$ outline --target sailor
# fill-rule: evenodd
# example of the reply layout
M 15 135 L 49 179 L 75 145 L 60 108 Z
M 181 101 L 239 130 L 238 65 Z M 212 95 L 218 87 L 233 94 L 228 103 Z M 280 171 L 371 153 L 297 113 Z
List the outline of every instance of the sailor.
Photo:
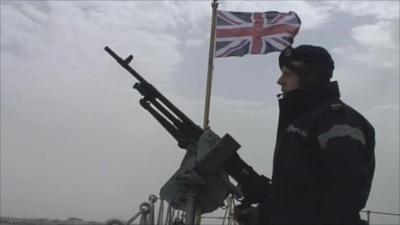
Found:
M 365 207 L 371 188 L 375 165 L 374 149 L 375 143 L 375 135 L 373 126 L 358 112 L 340 99 L 338 83 L 331 80 L 334 68 L 334 62 L 327 50 L 319 46 L 301 45 L 295 48 L 288 47 L 282 51 L 279 57 L 279 64 L 281 75 L 277 82 L 281 87 L 282 92 L 279 96 L 279 104 L 280 110 L 273 164 L 272 183 L 261 196 L 259 207 L 237 207 L 235 212 L 237 220 L 245 224 L 361 224 L 360 211 Z M 242 184 L 245 196 L 251 195 L 252 185 Z

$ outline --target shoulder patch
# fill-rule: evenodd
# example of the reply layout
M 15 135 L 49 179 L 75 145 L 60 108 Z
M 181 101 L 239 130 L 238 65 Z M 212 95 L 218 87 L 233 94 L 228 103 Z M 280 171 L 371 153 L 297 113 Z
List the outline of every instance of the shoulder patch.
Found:
M 329 140 L 334 138 L 343 137 L 347 136 L 356 141 L 359 141 L 365 148 L 366 144 L 364 133 L 359 129 L 359 128 L 351 126 L 347 124 L 343 124 L 339 125 L 333 125 L 329 130 L 322 134 L 318 135 L 318 140 L 322 149 L 326 147 Z
M 304 130 L 294 126 L 295 125 L 290 125 L 286 130 L 286 132 L 290 133 L 290 132 L 299 134 L 300 136 L 304 138 L 305 137 L 306 137 L 308 133 Z
M 344 105 L 341 103 L 335 103 L 330 105 L 330 109 L 333 111 L 337 111 L 343 109 Z

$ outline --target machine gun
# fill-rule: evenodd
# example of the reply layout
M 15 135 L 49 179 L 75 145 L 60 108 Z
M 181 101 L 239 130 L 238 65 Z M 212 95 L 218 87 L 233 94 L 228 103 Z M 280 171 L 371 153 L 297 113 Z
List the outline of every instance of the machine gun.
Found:
M 194 224 L 194 220 L 196 212 L 206 213 L 211 212 L 221 206 L 228 195 L 232 193 L 238 197 L 242 196 L 241 191 L 231 184 L 229 180 L 228 174 L 234 178 L 239 184 L 251 184 L 253 180 L 261 177 L 249 166 L 242 160 L 236 152 L 241 146 L 227 133 L 221 138 L 209 128 L 204 130 L 196 124 L 175 106 L 152 85 L 148 82 L 131 67 L 129 65 L 133 58 L 130 54 L 125 60 L 120 57 L 108 47 L 105 47 L 105 51 L 111 55 L 119 64 L 139 81 L 132 86 L 144 97 L 140 100 L 140 105 L 145 109 L 176 139 L 179 147 L 187 150 L 179 169 L 175 173 L 160 190 L 160 196 L 176 209 L 184 210 L 186 212 L 185 219 L 185 224 Z

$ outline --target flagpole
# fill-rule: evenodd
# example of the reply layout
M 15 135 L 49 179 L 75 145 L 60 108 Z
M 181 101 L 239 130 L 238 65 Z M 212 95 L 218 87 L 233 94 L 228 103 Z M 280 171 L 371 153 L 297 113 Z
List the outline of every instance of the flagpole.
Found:
M 218 4 L 218 0 L 213 0 L 212 5 L 211 3 L 212 9 L 211 29 L 210 38 L 209 54 L 208 67 L 207 80 L 206 93 L 205 102 L 204 119 L 203 128 L 205 129 L 209 127 L 209 118 L 210 104 L 211 90 L 212 82 L 213 62 L 214 57 L 215 37 L 216 17 L 217 10 Z

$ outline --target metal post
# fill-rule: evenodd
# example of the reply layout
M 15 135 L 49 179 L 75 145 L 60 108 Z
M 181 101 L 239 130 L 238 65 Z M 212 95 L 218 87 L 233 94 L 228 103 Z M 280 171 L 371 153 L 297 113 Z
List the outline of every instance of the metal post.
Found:
M 210 39 L 209 54 L 208 69 L 207 80 L 206 93 L 205 104 L 204 119 L 203 128 L 206 129 L 209 125 L 209 113 L 210 103 L 211 91 L 212 81 L 213 61 L 214 57 L 215 39 L 216 16 L 216 14 L 218 5 L 218 1 L 217 0 L 213 0 L 212 5 L 212 13 L 211 28 Z
M 165 223 L 167 225 L 168 225 L 172 224 L 174 216 L 175 216 L 175 209 L 170 205 L 168 205 L 166 218 Z
M 227 199 L 226 201 L 227 205 L 225 205 L 226 209 L 225 207 L 225 213 L 224 213 L 222 225 L 225 225 L 225 221 L 228 220 L 228 225 L 230 225 L 229 220 L 229 204 Z
M 234 198 L 232 195 L 229 195 L 227 199 L 227 207 L 228 217 L 227 215 L 228 221 L 228 225 L 235 225 L 236 223 L 236 221 L 234 219 L 234 209 L 235 205 Z
M 142 214 L 142 211 L 140 211 L 136 213 L 132 218 L 127 221 L 126 225 L 129 225 L 135 220 Z
M 158 200 L 157 196 L 153 195 L 151 195 L 150 194 L 149 199 L 151 205 L 150 212 L 149 218 L 150 216 L 149 222 L 151 225 L 155 225 L 155 202 Z
M 161 225 L 163 224 L 164 214 L 164 200 L 160 198 L 160 203 L 159 207 L 158 216 L 157 225 Z
M 371 211 L 369 210 L 365 211 L 367 212 L 367 219 L 368 225 L 370 224 L 370 215 Z
M 147 225 L 149 222 L 149 215 L 151 208 L 151 207 L 150 203 L 146 202 L 145 202 L 140 205 L 140 210 L 141 214 L 140 223 L 142 225 Z
M 185 212 L 185 224 L 188 225 L 194 225 L 195 220 L 196 208 L 195 195 L 192 193 L 190 193 L 187 198 L 187 202 Z

